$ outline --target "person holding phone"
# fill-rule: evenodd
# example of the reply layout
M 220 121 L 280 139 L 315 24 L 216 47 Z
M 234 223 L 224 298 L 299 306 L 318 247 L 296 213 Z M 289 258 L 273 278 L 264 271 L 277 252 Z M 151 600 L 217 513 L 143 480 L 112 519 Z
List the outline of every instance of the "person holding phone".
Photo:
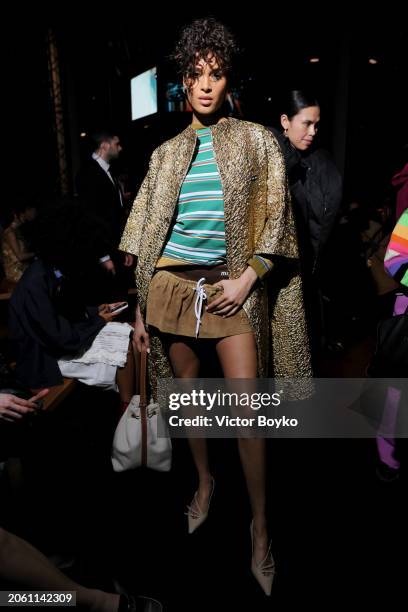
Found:
M 44 390 L 37 393 L 28 399 L 24 399 L 12 393 L 0 391 L 0 419 L 9 422 L 15 422 L 21 420 L 24 416 L 32 414 L 41 408 L 42 403 L 42 399 L 48 392 L 48 390 Z
M 127 308 L 128 308 L 128 303 L 126 302 L 120 302 L 116 304 L 109 305 L 109 312 L 112 313 L 118 314 Z
M 88 588 L 72 580 L 64 574 L 39 550 L 27 541 L 2 528 L 2 517 L 0 511 L 0 584 L 4 581 L 9 589 L 11 585 L 21 588 L 68 591 L 76 591 L 77 605 L 84 609 L 105 612 L 118 612 L 135 610 L 142 612 L 162 612 L 162 605 L 158 601 L 150 598 L 109 592 Z M 42 400 L 49 393 L 49 389 L 43 389 L 30 398 L 26 391 L 18 388 L 2 354 L 0 352 L 0 463 L 11 457 L 19 456 L 19 449 L 24 447 L 25 438 L 21 427 L 29 417 L 42 408 Z M 23 394 L 29 399 L 23 399 Z
M 112 323 L 123 308 L 123 303 L 104 304 L 97 307 L 86 305 L 78 288 L 85 283 L 88 275 L 92 275 L 92 262 L 96 267 L 100 235 L 95 220 L 87 216 L 79 205 L 70 200 L 43 210 L 35 223 L 32 238 L 38 258 L 27 270 L 18 284 L 10 301 L 10 332 L 16 351 L 16 377 L 18 382 L 28 388 L 35 389 L 63 384 L 63 377 L 75 378 L 86 384 L 119 391 L 123 409 L 133 396 L 135 378 L 133 353 L 129 340 L 131 328 L 127 323 Z M 99 349 L 95 359 L 84 360 L 83 355 L 91 350 L 96 341 Z M 111 360 L 108 349 L 111 344 L 115 353 L 115 360 Z

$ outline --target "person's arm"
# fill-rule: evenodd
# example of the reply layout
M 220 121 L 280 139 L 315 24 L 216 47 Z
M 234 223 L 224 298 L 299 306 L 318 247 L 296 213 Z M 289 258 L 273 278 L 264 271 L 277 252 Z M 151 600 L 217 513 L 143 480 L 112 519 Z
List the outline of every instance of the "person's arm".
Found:
M 254 254 L 273 261 L 274 255 L 294 259 L 298 258 L 298 244 L 290 197 L 286 172 L 285 162 L 276 138 L 266 129 L 264 137 L 266 151 L 267 175 L 267 195 L 265 221 L 264 227 L 255 245 Z
M 26 252 L 22 249 L 20 244 L 16 236 L 14 231 L 12 232 L 8 232 L 4 237 L 4 239 L 9 245 L 15 255 L 20 262 L 24 262 L 29 260 L 34 257 L 34 253 Z
M 26 400 L 12 394 L 0 392 L 0 421 L 2 420 L 10 422 L 14 422 L 22 419 L 26 415 L 34 412 L 38 410 L 38 406 L 36 402 L 48 394 L 49 389 L 43 389 L 28 400 Z
M 97 611 L 108 610 L 114 612 L 120 610 L 121 595 L 88 588 L 76 583 L 54 566 L 50 560 L 28 542 L 5 530 L 0 527 L 0 579 L 7 584 L 19 585 L 19 589 L 76 592 L 76 603 L 80 609 Z M 126 606 L 122 609 L 130 609 Z
M 232 279 L 221 281 L 215 285 L 223 288 L 223 292 L 221 296 L 209 304 L 207 308 L 208 312 L 222 316 L 233 316 L 242 306 L 255 284 L 258 280 L 263 281 L 268 277 L 273 267 L 273 262 L 265 257 L 255 255 L 247 261 L 248 266 L 241 276 L 237 279 Z
M 258 279 L 262 281 L 266 279 L 269 275 L 273 268 L 274 263 L 271 259 L 264 257 L 259 256 L 261 255 L 255 255 L 248 260 L 247 264 L 256 272 Z
M 103 318 L 106 323 L 113 321 L 120 313 L 122 311 L 117 311 L 111 310 L 117 307 L 124 305 L 124 302 L 114 302 L 116 303 L 103 304 L 98 307 L 98 315 Z
M 134 202 L 125 227 L 119 247 L 120 250 L 128 254 L 138 256 L 141 242 L 144 222 L 146 214 L 151 185 L 158 168 L 159 163 L 157 150 L 152 153 L 149 165 L 149 169 L 138 192 Z
M 226 317 L 234 315 L 242 306 L 259 278 L 263 278 L 272 271 L 272 259 L 274 255 L 290 258 L 298 258 L 297 240 L 288 189 L 285 162 L 276 138 L 269 131 L 265 130 L 266 163 L 268 164 L 267 191 L 265 222 L 263 229 L 255 245 L 253 257 L 248 260 L 248 266 L 239 278 L 221 281 L 215 285 L 223 288 L 223 294 L 208 305 L 207 311 L 211 313 Z
M 137 304 L 135 313 L 135 317 L 133 338 L 133 342 L 138 351 L 141 352 L 144 346 L 149 353 L 150 351 L 149 335 L 146 330 L 140 308 L 139 304 Z
M 205 309 L 209 312 L 224 317 L 230 317 L 237 313 L 244 303 L 258 278 L 257 274 L 251 266 L 248 266 L 238 279 L 223 280 L 213 285 L 216 287 L 222 287 L 223 291 L 221 295 L 210 303 Z
M 125 254 L 124 263 L 125 267 L 132 267 L 134 263 L 134 256 L 130 254 L 126 253 Z
M 115 266 L 109 255 L 107 255 L 100 259 L 99 261 L 102 267 L 109 273 L 115 275 L 116 271 Z
M 28 332 L 49 352 L 58 357 L 67 354 L 74 354 L 90 344 L 99 331 L 106 323 L 98 314 L 81 322 L 73 323 L 58 313 L 51 299 L 47 285 L 39 279 L 39 282 L 26 288 L 23 305 L 29 326 Z

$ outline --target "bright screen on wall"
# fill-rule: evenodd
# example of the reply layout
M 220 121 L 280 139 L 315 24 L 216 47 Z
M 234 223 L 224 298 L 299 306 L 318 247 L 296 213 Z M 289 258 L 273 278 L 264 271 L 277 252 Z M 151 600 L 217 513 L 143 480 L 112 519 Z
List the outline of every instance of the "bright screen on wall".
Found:
M 142 73 L 131 79 L 131 106 L 132 120 L 136 120 L 153 114 L 158 111 L 157 92 L 157 68 L 155 67 Z

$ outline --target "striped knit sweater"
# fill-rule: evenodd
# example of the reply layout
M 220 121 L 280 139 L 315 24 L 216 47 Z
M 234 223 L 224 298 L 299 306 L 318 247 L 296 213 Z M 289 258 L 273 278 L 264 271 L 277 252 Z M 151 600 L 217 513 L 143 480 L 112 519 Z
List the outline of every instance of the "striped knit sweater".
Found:
M 195 156 L 181 188 L 176 213 L 176 219 L 170 236 L 163 252 L 164 257 L 182 260 L 189 263 L 208 266 L 225 263 L 226 259 L 224 207 L 222 186 L 217 164 L 214 155 L 211 132 L 209 128 L 197 130 L 197 148 Z
M 210 128 L 197 129 L 197 148 L 190 167 L 181 188 L 177 205 L 175 219 L 170 235 L 156 267 L 189 264 L 204 266 L 211 266 L 226 263 L 225 225 L 223 192 L 221 179 L 214 153 L 211 130 Z M 259 256 L 255 256 L 247 262 L 256 272 L 259 278 L 263 278 L 269 273 L 273 265 L 268 259 Z

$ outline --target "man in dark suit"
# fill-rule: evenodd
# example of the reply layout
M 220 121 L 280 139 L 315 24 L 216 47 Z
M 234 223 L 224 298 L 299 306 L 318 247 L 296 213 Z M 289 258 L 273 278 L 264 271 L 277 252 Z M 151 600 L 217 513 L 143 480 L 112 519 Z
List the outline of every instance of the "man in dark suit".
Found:
M 103 272 L 96 281 L 97 286 L 93 288 L 96 302 L 126 299 L 127 290 L 131 283 L 130 267 L 133 261 L 132 257 L 118 251 L 122 230 L 126 219 L 122 192 L 120 186 L 111 169 L 111 162 L 117 159 L 122 149 L 119 137 L 114 132 L 105 131 L 94 132 L 92 137 L 93 145 L 92 157 L 80 170 L 76 179 L 77 191 L 81 202 L 87 211 L 99 219 L 103 223 L 105 242 L 105 248 L 100 257 L 100 262 Z

